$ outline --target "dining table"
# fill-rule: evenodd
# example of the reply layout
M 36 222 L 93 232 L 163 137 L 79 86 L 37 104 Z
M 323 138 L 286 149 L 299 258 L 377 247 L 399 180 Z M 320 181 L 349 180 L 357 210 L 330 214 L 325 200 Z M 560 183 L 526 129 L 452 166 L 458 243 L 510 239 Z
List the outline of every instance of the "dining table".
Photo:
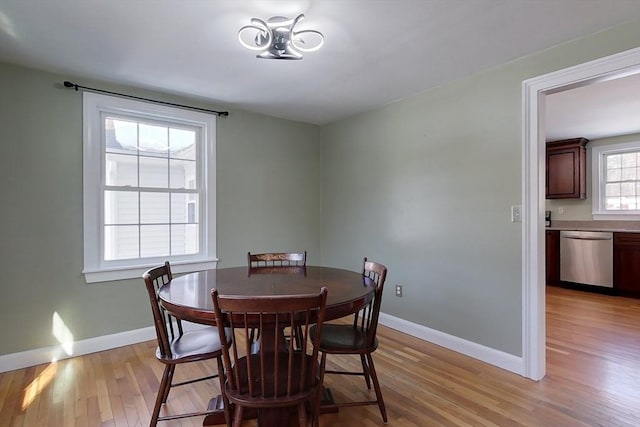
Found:
M 214 312 L 211 292 L 214 288 L 222 295 L 259 296 L 274 296 L 318 293 L 323 286 L 328 290 L 324 322 L 341 318 L 359 311 L 373 299 L 375 284 L 372 280 L 361 273 L 339 268 L 316 266 L 277 266 L 275 267 L 236 267 L 211 269 L 177 276 L 158 290 L 159 301 L 163 308 L 179 319 L 205 325 L 216 325 L 216 317 Z M 289 413 L 287 408 L 278 408 L 270 411 L 257 411 L 258 425 L 262 427 L 274 425 L 288 425 Z M 222 396 L 214 396 L 209 403 L 209 409 L 213 412 L 205 417 L 203 425 L 225 424 L 223 402 Z M 324 390 L 323 400 L 331 401 L 332 397 L 329 390 Z

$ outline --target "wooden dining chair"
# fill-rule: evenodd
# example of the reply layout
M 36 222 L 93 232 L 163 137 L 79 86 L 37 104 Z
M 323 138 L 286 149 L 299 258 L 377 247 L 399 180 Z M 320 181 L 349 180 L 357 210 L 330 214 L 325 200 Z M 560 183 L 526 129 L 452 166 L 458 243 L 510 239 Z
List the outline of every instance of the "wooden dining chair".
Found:
M 306 267 L 306 263 L 307 251 L 302 252 L 276 252 L 253 254 L 250 252 L 247 253 L 247 257 L 249 270 L 249 274 L 260 272 L 278 273 L 278 269 L 284 269 L 281 271 L 286 271 L 292 268 L 302 268 Z M 301 344 L 298 338 L 300 331 L 296 330 L 288 334 L 289 339 L 293 339 L 299 350 Z M 254 331 L 254 340 L 257 339 L 256 331 Z M 295 274 L 300 273 L 295 271 L 293 273 Z
M 173 279 L 169 262 L 165 262 L 163 266 L 153 268 L 144 273 L 143 277 L 151 304 L 158 345 L 156 352 L 156 358 L 165 366 L 149 426 L 155 426 L 158 421 L 162 421 L 211 414 L 213 410 L 159 416 L 162 405 L 167 402 L 170 388 L 219 377 L 221 390 L 223 389 L 224 379 L 224 369 L 222 361 L 222 346 L 219 333 L 216 327 L 209 327 L 192 331 L 184 332 L 179 319 L 175 319 L 160 305 L 157 293 L 159 288 Z M 207 360 L 216 358 L 218 370 L 217 374 L 176 383 L 172 383 L 176 365 L 184 363 Z M 225 405 L 225 417 L 230 427 L 230 413 L 227 405 Z M 174 321 L 178 326 L 174 328 Z M 225 342 L 230 338 L 226 337 Z
M 327 374 L 358 375 L 364 376 L 367 388 L 371 390 L 371 382 L 373 382 L 376 399 L 363 401 L 323 404 L 323 409 L 376 404 L 378 405 L 384 422 L 387 422 L 386 410 L 379 382 L 373 361 L 372 354 L 378 347 L 378 342 L 376 334 L 384 284 L 386 277 L 387 269 L 384 265 L 370 261 L 365 257 L 363 261 L 362 275 L 371 279 L 375 286 L 374 297 L 365 307 L 355 314 L 352 324 L 325 324 L 321 332 L 312 328 L 312 336 L 320 333 L 321 375 Z M 327 354 L 338 355 L 360 355 L 362 371 L 347 371 L 325 370 Z
M 266 253 L 252 254 L 249 251 L 247 255 L 249 268 L 260 267 L 270 267 L 293 266 L 306 266 L 306 261 L 307 251 L 302 252 L 278 252 Z
M 315 323 L 315 329 L 322 332 L 328 289 L 322 288 L 318 294 L 281 296 L 248 296 L 220 295 L 216 289 L 211 292 L 220 338 L 224 339 L 226 326 L 232 330 L 232 339 L 223 343 L 223 361 L 227 372 L 224 394 L 235 407 L 233 418 L 233 427 L 241 427 L 245 408 L 257 408 L 259 418 L 272 419 L 270 425 L 281 422 L 273 411 L 288 419 L 291 407 L 297 407 L 299 427 L 307 427 L 307 413 L 305 405 L 309 405 L 314 423 L 318 417 L 317 401 L 321 390 L 319 366 L 319 334 L 314 342 L 310 336 L 311 325 Z M 293 328 L 301 326 L 303 350 L 296 350 L 291 340 L 284 340 L 283 328 Z M 252 352 L 250 328 L 260 328 L 260 350 L 256 353 Z

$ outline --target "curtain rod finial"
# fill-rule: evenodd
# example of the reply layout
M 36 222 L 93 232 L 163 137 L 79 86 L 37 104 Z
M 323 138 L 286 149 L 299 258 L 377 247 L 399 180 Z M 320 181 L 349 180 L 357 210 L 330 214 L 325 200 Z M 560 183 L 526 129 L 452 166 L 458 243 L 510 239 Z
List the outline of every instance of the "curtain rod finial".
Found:
M 75 88 L 76 91 L 78 91 L 78 85 L 70 82 L 68 81 L 64 81 L 63 84 L 65 87 L 70 88 L 72 87 Z

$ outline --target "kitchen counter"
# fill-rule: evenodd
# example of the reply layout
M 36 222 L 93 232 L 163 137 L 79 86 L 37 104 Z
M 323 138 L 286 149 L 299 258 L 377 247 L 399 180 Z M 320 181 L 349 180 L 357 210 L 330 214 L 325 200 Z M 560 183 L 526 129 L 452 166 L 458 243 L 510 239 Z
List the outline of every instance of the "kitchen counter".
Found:
M 585 231 L 597 231 L 620 232 L 640 233 L 640 221 L 617 221 L 613 220 L 601 221 L 590 221 L 586 220 L 578 221 L 552 220 L 550 226 L 544 227 L 548 230 L 562 230 Z

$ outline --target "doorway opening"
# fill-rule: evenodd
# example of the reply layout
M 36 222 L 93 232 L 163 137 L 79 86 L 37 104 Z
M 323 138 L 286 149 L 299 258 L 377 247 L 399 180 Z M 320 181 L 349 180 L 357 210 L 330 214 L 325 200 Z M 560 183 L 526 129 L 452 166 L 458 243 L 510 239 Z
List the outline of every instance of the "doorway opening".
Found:
M 546 95 L 600 82 L 640 73 L 640 47 L 627 51 L 527 80 L 523 82 L 523 214 L 523 260 L 522 295 L 523 329 L 522 333 L 523 375 L 528 378 L 539 380 L 544 377 L 546 370 L 545 345 L 546 334 L 545 323 L 545 249 L 544 222 L 545 200 L 545 99 Z

